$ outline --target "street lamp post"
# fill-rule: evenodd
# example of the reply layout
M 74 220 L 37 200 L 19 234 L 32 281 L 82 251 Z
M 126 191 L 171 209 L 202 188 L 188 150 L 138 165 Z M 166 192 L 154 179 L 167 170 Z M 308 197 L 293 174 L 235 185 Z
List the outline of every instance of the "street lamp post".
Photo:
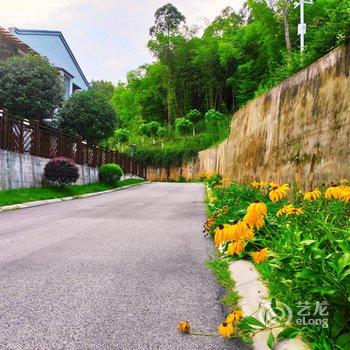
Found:
M 300 6 L 300 22 L 298 25 L 298 35 L 300 35 L 300 51 L 302 52 L 304 51 L 305 43 L 306 26 L 304 12 L 304 4 L 313 4 L 313 0 L 300 0 L 299 2 L 295 2 L 294 4 L 294 8 L 298 8 L 296 7 Z

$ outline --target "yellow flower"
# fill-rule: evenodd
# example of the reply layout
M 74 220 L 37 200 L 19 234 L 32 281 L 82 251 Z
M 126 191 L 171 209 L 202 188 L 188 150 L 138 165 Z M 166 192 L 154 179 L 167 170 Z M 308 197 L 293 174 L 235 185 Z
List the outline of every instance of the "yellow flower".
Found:
M 341 193 L 341 199 L 347 203 L 350 201 L 350 187 L 348 186 L 347 188 L 343 189 L 343 191 Z
M 185 321 L 182 321 L 178 323 L 178 331 L 181 333 L 185 333 L 189 334 L 191 331 L 191 327 L 189 322 Z
M 262 181 L 258 182 L 255 180 L 254 179 L 251 183 L 252 187 L 255 188 L 260 189 L 265 188 L 268 184 L 266 182 Z
M 229 338 L 234 332 L 234 328 L 232 323 L 227 323 L 225 320 L 223 323 L 219 325 L 218 330 L 218 332 L 221 336 Z
M 254 232 L 248 227 L 247 223 L 243 221 L 240 221 L 232 225 L 228 225 L 227 231 L 229 241 L 235 241 L 240 239 L 243 240 L 248 239 L 252 239 L 254 236 Z
M 303 213 L 303 209 L 301 208 L 297 208 L 292 205 L 293 204 L 288 204 L 281 208 L 276 214 L 277 217 L 281 216 L 283 214 L 290 215 L 294 214 L 295 215 L 299 215 Z
M 225 234 L 224 225 L 219 225 L 214 231 L 214 241 L 217 246 L 221 244 L 222 242 L 227 240 L 225 236 L 226 236 Z
M 339 193 L 339 186 L 336 185 L 332 185 L 332 186 L 326 189 L 325 194 L 325 198 L 329 200 L 329 199 L 336 198 L 338 197 Z
M 243 316 L 243 311 L 239 310 L 237 310 L 232 312 L 227 316 L 225 321 L 228 323 L 233 323 L 233 324 L 240 320 Z
M 272 187 L 270 182 L 270 188 L 269 197 L 272 202 L 276 202 L 280 200 L 285 197 L 290 189 L 288 184 L 284 184 L 280 186 L 279 187 L 276 183 L 272 183 L 275 185 L 273 186 Z
M 248 213 L 244 216 L 243 220 L 246 224 L 247 223 L 250 228 L 255 228 L 253 227 L 259 228 L 263 227 L 265 223 L 264 217 L 261 214 L 260 216 L 254 215 L 250 213 Z
M 266 204 L 257 200 L 256 200 L 248 206 L 247 211 L 247 213 L 251 213 L 252 215 L 256 215 L 261 216 L 259 215 L 266 216 L 267 214 L 267 209 Z
M 310 190 L 304 194 L 304 200 L 311 201 L 315 200 L 321 196 L 321 192 L 318 188 L 314 188 L 316 189 Z
M 235 241 L 229 244 L 227 251 L 227 255 L 233 255 L 235 254 L 240 255 L 244 250 L 244 242 L 241 240 L 237 240 L 239 241 Z
M 325 198 L 327 199 L 331 199 L 333 198 L 341 200 L 346 202 L 346 203 L 350 201 L 350 186 L 346 186 L 338 185 L 340 186 L 334 185 L 330 186 L 325 192 Z
M 254 252 L 251 254 L 253 259 L 256 263 L 260 263 L 266 260 L 268 256 L 268 249 L 266 248 L 264 248 L 258 251 Z

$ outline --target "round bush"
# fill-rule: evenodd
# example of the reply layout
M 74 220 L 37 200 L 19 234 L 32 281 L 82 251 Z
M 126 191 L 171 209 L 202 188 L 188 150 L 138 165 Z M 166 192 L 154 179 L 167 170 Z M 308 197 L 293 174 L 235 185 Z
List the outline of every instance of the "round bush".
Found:
M 177 118 L 175 121 L 175 126 L 176 132 L 182 135 L 190 134 L 193 130 L 193 122 L 183 117 L 181 118 Z
M 112 163 L 108 163 L 100 167 L 99 172 L 99 177 L 100 181 L 106 183 L 110 184 L 114 184 L 119 181 L 121 177 L 123 174 L 122 168 L 117 164 Z
M 62 157 L 58 157 L 51 160 L 45 165 L 44 172 L 44 176 L 47 181 L 53 184 L 61 186 L 69 184 L 74 183 L 78 180 L 79 176 L 79 172 L 78 168 L 74 162 L 74 161 L 67 158 Z

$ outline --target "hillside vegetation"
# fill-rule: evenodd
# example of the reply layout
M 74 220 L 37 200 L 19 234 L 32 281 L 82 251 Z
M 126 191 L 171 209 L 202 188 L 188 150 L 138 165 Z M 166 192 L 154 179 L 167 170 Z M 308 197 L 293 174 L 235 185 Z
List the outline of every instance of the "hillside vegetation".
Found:
M 116 86 L 103 82 L 94 82 L 93 87 L 104 89 L 117 113 L 118 119 L 118 128 L 113 136 L 104 143 L 109 146 L 124 151 L 129 151 L 129 145 L 133 144 L 135 156 L 152 164 L 165 166 L 180 163 L 195 156 L 198 151 L 220 142 L 228 135 L 231 114 L 253 99 L 316 60 L 337 46 L 346 42 L 350 36 L 350 0 L 316 0 L 313 5 L 305 5 L 305 19 L 308 25 L 305 51 L 300 54 L 299 39 L 297 32 L 297 26 L 299 22 L 299 8 L 294 9 L 293 2 L 285 0 L 268 1 L 264 0 L 248 0 L 238 13 L 229 7 L 222 10 L 215 20 L 202 31 L 188 25 L 183 14 L 170 3 L 156 10 L 154 26 L 150 30 L 149 49 L 156 59 L 153 63 L 143 65 L 128 73 L 127 81 Z

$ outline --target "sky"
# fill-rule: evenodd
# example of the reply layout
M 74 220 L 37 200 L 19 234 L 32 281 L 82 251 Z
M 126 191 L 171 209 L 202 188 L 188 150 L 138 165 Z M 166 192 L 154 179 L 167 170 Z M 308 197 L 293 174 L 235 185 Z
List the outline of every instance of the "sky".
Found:
M 153 25 L 155 10 L 170 1 L 163 0 L 29 0 L 0 0 L 0 26 L 7 28 L 16 27 L 23 29 L 36 29 L 61 30 L 88 80 L 106 80 L 114 82 L 125 81 L 127 72 L 153 60 L 152 56 L 147 49 L 147 42 L 149 38 L 149 28 Z M 169 0 L 185 15 L 188 26 L 197 25 L 203 27 L 215 18 L 225 7 L 230 6 L 237 10 L 241 7 L 243 0 Z

